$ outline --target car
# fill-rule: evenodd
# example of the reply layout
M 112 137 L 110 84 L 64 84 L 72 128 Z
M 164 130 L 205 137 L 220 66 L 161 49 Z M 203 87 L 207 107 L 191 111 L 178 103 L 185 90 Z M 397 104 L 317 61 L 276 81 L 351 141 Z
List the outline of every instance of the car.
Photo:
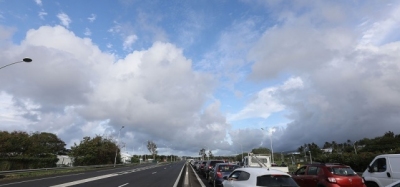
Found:
M 209 172 L 211 168 L 212 169 L 215 165 L 217 163 L 225 163 L 225 161 L 223 160 L 208 160 L 205 165 L 204 168 L 203 172 L 203 176 L 208 180 L 209 176 Z
M 239 165 L 228 163 L 218 163 L 210 170 L 209 174 L 209 178 L 208 182 L 214 186 L 212 187 L 222 186 L 222 182 L 224 181 L 223 177 L 225 176 L 229 176 L 230 173 L 234 170 L 241 167 Z
M 400 180 L 400 154 L 384 154 L 382 155 L 378 155 L 372 160 L 367 169 L 363 172 L 362 176 L 364 179 L 367 187 L 381 187 L 386 186 L 398 180 Z
M 316 164 L 307 164 L 301 167 L 295 172 L 292 175 L 293 178 L 297 183 L 300 187 L 321 187 L 319 186 L 328 187 L 349 187 L 347 186 L 356 187 L 366 187 L 365 183 L 363 178 L 353 171 L 351 167 L 343 164 L 337 163 L 318 163 Z
M 208 161 L 200 161 L 199 166 L 198 164 L 198 169 L 197 170 L 199 174 L 203 174 L 204 173 L 204 169 L 205 165 L 207 162 Z
M 223 187 L 254 187 L 258 186 L 279 187 L 299 187 L 290 175 L 281 171 L 262 167 L 258 168 L 253 168 L 249 167 L 247 168 L 239 168 L 234 170 L 229 176 L 224 176 Z
M 400 187 L 400 180 L 397 181 L 386 186 L 387 187 Z
M 196 168 L 196 163 L 197 165 L 198 161 L 193 161 L 191 164 L 192 167 L 195 168 Z

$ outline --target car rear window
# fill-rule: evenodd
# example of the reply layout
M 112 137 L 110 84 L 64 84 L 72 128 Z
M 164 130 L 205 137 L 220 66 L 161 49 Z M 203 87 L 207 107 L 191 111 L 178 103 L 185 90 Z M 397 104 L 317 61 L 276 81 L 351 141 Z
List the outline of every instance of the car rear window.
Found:
M 222 172 L 227 172 L 232 171 L 240 166 L 234 165 L 220 165 L 219 167 L 219 171 Z
M 224 163 L 224 161 L 211 161 L 210 164 L 211 166 L 215 166 L 216 163 Z
M 261 176 L 258 176 L 256 186 L 275 187 L 283 187 L 281 186 L 290 187 L 296 187 L 298 186 L 296 182 L 289 176 L 285 175 L 265 175 Z
M 349 176 L 356 175 L 356 173 L 349 167 L 328 167 L 328 169 L 332 174 L 336 175 Z

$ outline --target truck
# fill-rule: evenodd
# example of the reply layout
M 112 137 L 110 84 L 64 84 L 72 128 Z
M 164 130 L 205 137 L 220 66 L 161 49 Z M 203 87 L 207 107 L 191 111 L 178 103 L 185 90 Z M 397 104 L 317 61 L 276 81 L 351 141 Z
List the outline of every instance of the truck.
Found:
M 286 166 L 274 166 L 271 162 L 271 156 L 267 154 L 258 154 L 248 153 L 248 156 L 245 156 L 242 161 L 242 166 L 245 167 L 260 167 L 264 168 L 273 169 L 281 171 L 288 173 L 289 171 L 288 167 Z
M 396 181 L 400 180 L 400 154 L 382 154 L 384 155 L 379 155 L 375 157 L 369 165 L 367 169 L 363 172 L 362 176 L 364 179 L 365 183 L 367 187 L 383 187 L 388 185 Z

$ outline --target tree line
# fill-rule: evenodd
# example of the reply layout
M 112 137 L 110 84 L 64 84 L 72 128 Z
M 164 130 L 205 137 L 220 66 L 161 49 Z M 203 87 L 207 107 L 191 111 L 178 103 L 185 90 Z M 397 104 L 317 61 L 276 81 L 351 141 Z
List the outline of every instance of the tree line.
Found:
M 28 134 L 28 133 L 20 131 L 9 132 L 5 131 L 0 131 L 0 170 L 23 169 L 30 169 L 44 167 L 54 167 L 58 160 L 56 156 L 58 154 L 65 154 L 66 152 L 65 146 L 66 144 L 54 134 L 45 132 L 36 132 Z
M 39 132 L 29 133 L 21 131 L 15 131 L 11 132 L 5 131 L 0 131 L 0 171 L 6 170 L 29 169 L 52 167 L 56 167 L 58 160 L 57 155 L 67 155 L 72 158 L 74 167 L 75 166 L 101 165 L 106 164 L 121 163 L 121 151 L 117 143 L 113 138 L 96 135 L 95 137 L 83 137 L 79 144 L 75 143 L 70 149 L 65 149 L 66 143 L 54 134 L 46 132 Z M 147 143 L 147 147 L 154 161 L 156 159 L 157 151 L 157 146 L 154 142 L 149 140 Z M 130 161 L 137 161 L 139 157 L 132 157 Z M 161 159 L 169 159 L 166 157 L 157 157 Z

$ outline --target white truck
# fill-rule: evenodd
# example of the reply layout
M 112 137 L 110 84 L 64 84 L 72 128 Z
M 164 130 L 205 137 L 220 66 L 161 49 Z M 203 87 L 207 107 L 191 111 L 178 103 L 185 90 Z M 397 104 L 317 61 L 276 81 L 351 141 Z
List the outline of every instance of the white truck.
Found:
M 270 155 L 262 154 L 257 154 L 249 153 L 248 156 L 245 156 L 242 161 L 243 167 L 259 167 L 273 169 L 281 171 L 288 173 L 289 171 L 288 167 L 286 166 L 272 166 L 271 161 L 271 157 Z
M 365 181 L 366 186 L 369 187 L 383 187 L 388 185 L 398 180 L 400 180 L 400 154 L 382 154 L 384 155 L 379 155 L 374 158 L 368 167 L 364 172 L 362 175 Z

